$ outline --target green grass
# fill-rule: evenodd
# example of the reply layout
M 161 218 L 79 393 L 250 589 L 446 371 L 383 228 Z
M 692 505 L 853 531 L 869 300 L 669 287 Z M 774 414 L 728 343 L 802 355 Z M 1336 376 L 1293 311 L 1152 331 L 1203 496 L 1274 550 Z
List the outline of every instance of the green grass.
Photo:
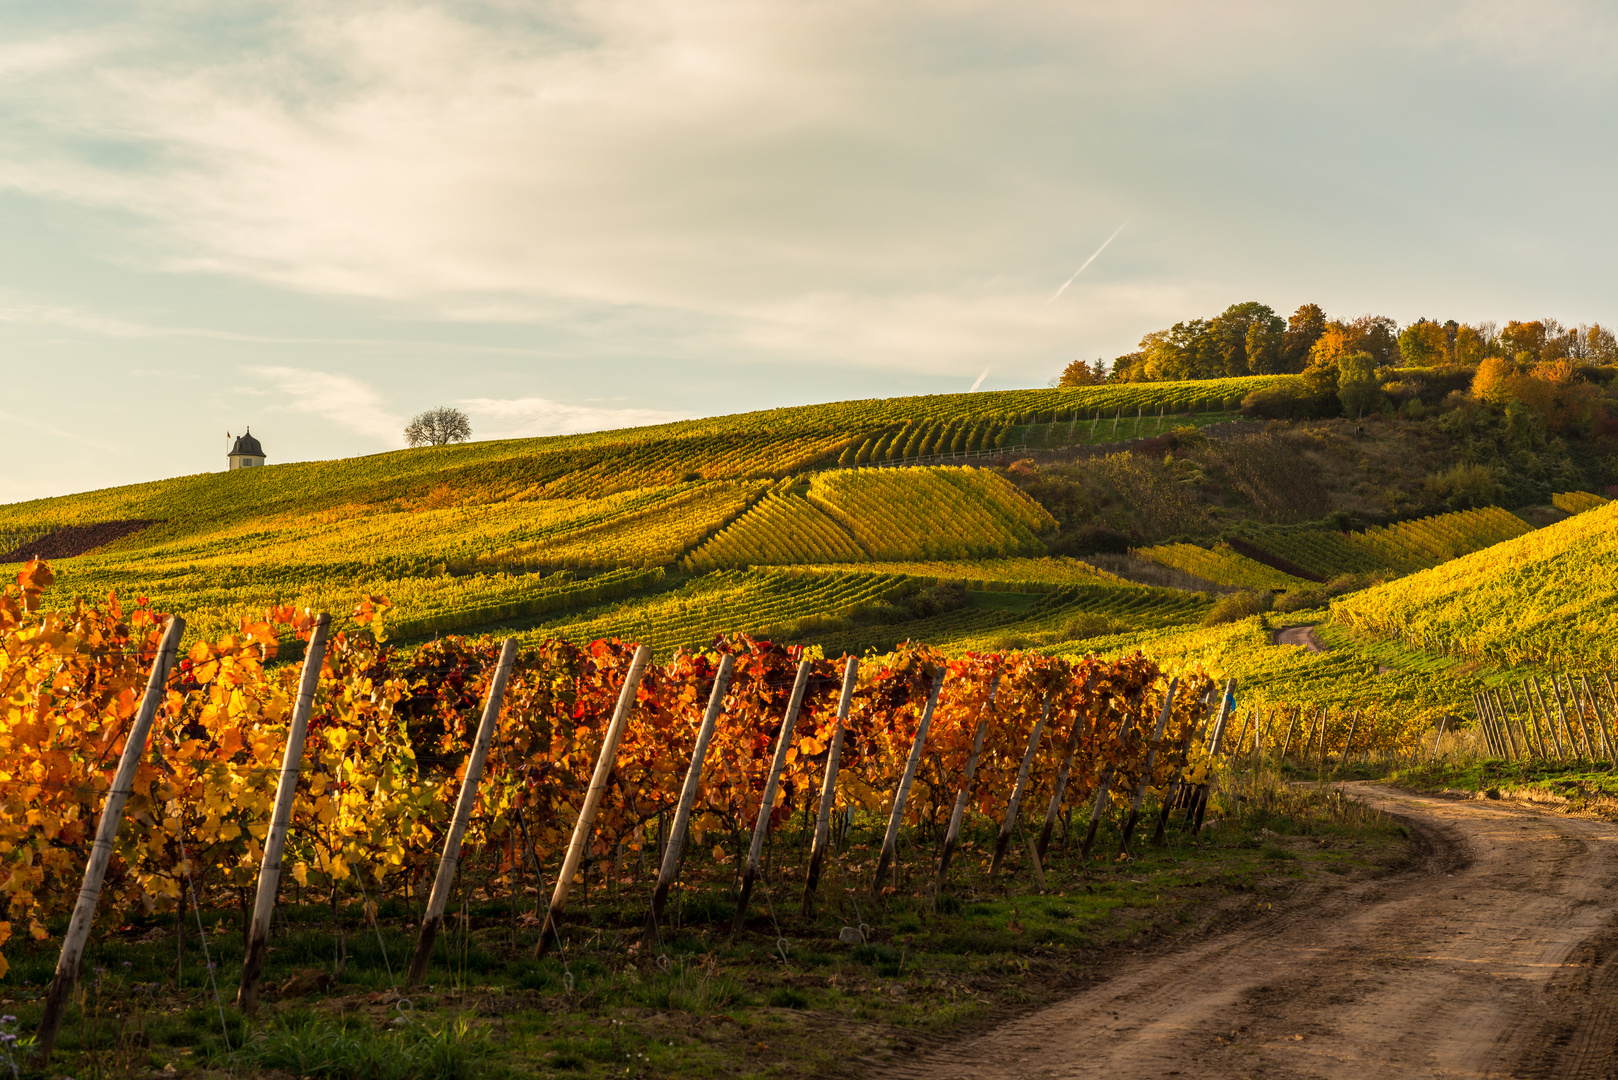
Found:
M 1544 761 L 1508 761 L 1497 758 L 1483 757 L 1463 760 L 1441 760 L 1401 769 L 1390 778 L 1400 785 L 1424 791 L 1496 792 L 1540 797 L 1561 804 L 1568 812 L 1591 811 L 1608 818 L 1618 818 L 1618 775 L 1611 771 L 1610 762 Z
M 944 892 L 934 902 L 928 839 L 907 834 L 898 892 L 873 903 L 867 875 L 883 821 L 863 818 L 829 865 L 814 915 L 800 915 L 796 820 L 772 841 L 773 857 L 741 935 L 729 934 L 735 894 L 724 883 L 697 884 L 677 895 L 654 948 L 640 947 L 645 892 L 598 883 L 577 893 L 563 932 L 564 953 L 534 960 L 532 920 L 536 896 L 476 893 L 439 938 L 425 986 L 399 999 L 397 966 L 409 955 L 416 925 L 410 909 L 393 899 L 383 904 L 380 921 L 390 968 L 358 904 L 340 906 L 342 945 L 333 931 L 331 907 L 287 898 L 272 941 L 263 1011 L 250 1021 L 228 1004 L 241 963 L 238 910 L 206 910 L 210 952 L 227 1002 L 222 1028 L 193 922 L 177 986 L 172 916 L 108 920 L 86 956 L 84 1006 L 71 1006 L 51 1074 L 77 1077 L 163 1071 L 274 1072 L 335 1080 L 465 1080 L 521 1074 L 587 1076 L 813 1075 L 843 1058 L 881 1058 L 926 1033 L 947 1033 L 1057 997 L 1078 963 L 1093 971 L 1114 952 L 1172 939 L 1203 922 L 1203 905 L 1262 919 L 1301 882 L 1367 872 L 1403 856 L 1405 836 L 1332 790 L 1267 783 L 1236 804 L 1217 794 L 1201 837 L 1184 834 L 1174 814 L 1165 848 L 1150 846 L 1151 815 L 1130 859 L 1117 861 L 1117 817 L 1103 825 L 1094 858 L 1082 864 L 1067 839 L 1083 831 L 1083 811 L 1069 833 L 1060 828 L 1045 861 L 1048 889 L 1039 890 L 1019 842 L 999 879 L 986 878 L 995 822 L 973 818 Z M 25 1033 L 36 1025 L 57 942 L 13 941 L 0 992 Z M 840 942 L 843 927 L 865 927 L 866 941 Z M 840 1032 L 835 1047 L 824 1043 L 828 1024 Z

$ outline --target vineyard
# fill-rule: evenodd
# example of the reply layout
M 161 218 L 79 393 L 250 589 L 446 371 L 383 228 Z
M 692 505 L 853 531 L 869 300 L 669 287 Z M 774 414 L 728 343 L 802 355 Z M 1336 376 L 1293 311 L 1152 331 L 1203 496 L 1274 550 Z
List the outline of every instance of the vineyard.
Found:
M 866 569 L 916 578 L 932 584 L 960 582 L 970 589 L 1013 592 L 1044 592 L 1063 585 L 1103 583 L 1128 586 L 1127 581 L 1091 563 L 1071 557 L 1051 556 L 1041 558 L 1017 557 L 946 561 L 881 562 L 869 565 Z M 836 566 L 817 567 L 811 565 L 796 567 L 801 571 L 840 572 L 847 568 Z
M 844 530 L 801 495 L 789 492 L 772 492 L 746 514 L 706 542 L 683 561 L 686 569 L 699 572 L 752 565 L 789 564 L 808 562 L 865 562 L 866 554 Z
M 1016 788 L 1030 812 L 1087 802 L 1110 785 L 1113 805 L 1201 768 L 1184 756 L 1209 709 L 1207 677 L 1187 672 L 1173 697 L 1167 676 L 1145 659 L 1064 661 L 1028 654 L 947 659 L 925 648 L 906 649 L 878 663 L 849 666 L 858 676 L 842 693 L 842 663 L 796 659 L 781 648 L 739 637 L 717 643 L 718 652 L 680 652 L 641 673 L 630 646 L 598 640 L 582 647 L 552 640 L 514 658 L 504 682 L 498 734 L 483 769 L 459 872 L 483 882 L 510 873 L 519 844 L 553 874 L 581 818 L 580 800 L 605 746 L 616 755 L 604 798 L 593 811 L 595 854 L 642 850 L 673 813 L 708 698 L 722 702 L 691 817 L 691 876 L 717 872 L 743 854 L 754 817 L 780 825 L 794 814 L 809 813 L 839 723 L 846 733 L 822 815 L 851 809 L 924 831 L 942 829 L 963 791 L 968 814 L 998 816 Z M 115 909 L 172 910 L 192 888 L 202 895 L 248 887 L 258 872 L 291 711 L 300 699 L 312 702 L 283 865 L 297 887 L 380 899 L 421 891 L 443 841 L 471 743 L 477 702 L 491 692 L 497 649 L 448 638 L 406 657 L 382 646 L 360 625 L 336 633 L 324 644 L 312 699 L 298 698 L 296 665 L 266 667 L 288 636 L 308 636 L 314 620 L 283 610 L 224 639 L 192 647 L 169 673 L 148 756 L 139 765 L 102 902 Z M 165 626 L 149 606 L 46 612 L 37 607 L 49 568 L 30 563 L 3 602 L 7 765 L 0 773 L 0 820 L 10 917 L 39 937 L 74 901 L 92 822 L 141 699 L 139 692 Z M 627 680 L 623 730 L 608 723 Z M 1147 753 L 1159 737 L 1180 752 Z M 770 736 L 790 707 L 783 740 Z
M 1385 571 L 1407 572 L 1426 568 L 1528 533 L 1534 527 L 1518 516 L 1495 506 L 1433 516 L 1347 533 L 1317 529 L 1277 529 L 1232 541 L 1254 554 L 1273 557 L 1324 580 L 1345 574 Z M 1226 581 L 1212 574 L 1201 574 L 1210 580 L 1231 584 L 1258 583 L 1234 580 Z M 1209 569 L 1219 572 L 1219 562 L 1209 561 Z M 1204 558 L 1190 554 L 1170 557 Z M 1281 583 L 1263 587 L 1286 588 Z M 1231 573 L 1245 573 L 1232 567 Z
M 1048 512 L 996 473 L 985 470 L 958 468 L 839 471 L 815 474 L 807 499 L 841 525 L 874 560 L 970 558 L 1044 553 L 1038 534 L 1055 525 Z
M 1344 597 L 1333 605 L 1333 618 L 1364 633 L 1388 636 L 1429 652 L 1508 665 L 1529 664 L 1550 668 L 1613 666 L 1618 656 L 1618 511 L 1610 503 L 1558 523 L 1377 587 Z
M 49 603 L 66 604 L 76 595 L 143 594 L 164 607 L 196 611 L 192 633 L 199 638 L 223 636 L 242 618 L 282 603 L 318 609 L 345 606 L 358 589 L 387 595 L 397 608 L 401 634 L 423 634 L 473 626 L 469 613 L 484 613 L 488 624 L 557 610 L 553 576 L 557 570 L 611 575 L 618 570 L 663 567 L 696 571 L 755 565 L 868 561 L 867 551 L 897 559 L 1041 553 L 1037 533 L 1048 528 L 1048 514 L 999 476 L 984 470 L 952 468 L 815 472 L 808 481 L 700 480 L 594 498 L 522 499 L 478 505 L 431 497 L 412 505 L 351 505 L 305 514 L 284 513 L 204 527 L 192 521 L 183 536 L 174 521 L 62 564 Z M 577 607 L 623 593 L 608 583 L 604 594 L 577 587 L 569 594 Z
M 593 888 L 648 898 L 646 941 L 659 932 L 669 892 L 734 884 L 734 926 L 785 907 L 846 909 L 858 923 L 861 899 L 946 889 L 966 835 L 1000 832 L 964 872 L 1000 873 L 1020 813 L 1029 859 L 1038 867 L 1060 821 L 1063 841 L 1090 859 L 1103 820 L 1115 820 L 1119 854 L 1198 828 L 1221 754 L 1245 761 L 1418 754 L 1426 727 L 1395 711 L 1310 709 L 1291 704 L 1237 708 L 1197 666 L 1166 670 L 1144 656 L 1051 658 L 1034 653 L 973 654 L 953 661 L 922 645 L 864 661 L 824 659 L 738 635 L 649 664 L 648 650 L 613 641 L 541 641 L 530 651 L 449 637 L 404 655 L 372 634 L 386 607 L 372 597 L 334 634 L 322 618 L 281 609 L 175 657 L 179 629 L 147 605 L 48 611 L 39 606 L 51 570 L 34 562 L 0 601 L 0 669 L 9 702 L 0 722 L 8 763 L 0 772 L 0 884 L 12 925 L 28 927 L 32 943 L 51 940 L 76 903 L 104 932 L 140 915 L 227 905 L 259 885 L 252 940 L 270 929 L 264 896 L 308 890 L 338 907 L 360 901 L 372 922 L 383 906 L 429 897 L 409 982 L 421 981 L 447 899 L 446 870 L 490 898 L 530 875 L 554 883 L 538 946 L 566 950 L 602 931 L 581 907 Z M 240 1006 L 251 1012 L 257 999 L 253 945 L 242 970 Z M 111 861 L 85 870 L 92 821 Z M 48 1054 L 60 1016 L 47 1004 L 40 1044 Z M 791 830 L 813 846 L 769 845 L 770 835 Z M 306 652 L 300 663 L 271 665 L 295 641 Z M 1075 808 L 1088 823 L 1081 844 L 1069 824 Z M 82 930 L 69 930 L 63 956 L 83 947 Z M 849 831 L 858 819 L 873 842 L 857 845 Z M 73 986 L 71 966 L 52 989 Z
M 1555 494 L 1552 498 L 1552 502 L 1555 507 L 1569 514 L 1576 514 L 1591 510 L 1606 504 L 1610 500 L 1591 493 L 1574 491 Z
M 1305 581 L 1236 552 L 1227 544 L 1220 544 L 1210 549 L 1191 544 L 1181 543 L 1136 550 L 1133 554 L 1194 575 L 1205 580 L 1219 584 L 1259 589 L 1287 589 L 1305 586 Z

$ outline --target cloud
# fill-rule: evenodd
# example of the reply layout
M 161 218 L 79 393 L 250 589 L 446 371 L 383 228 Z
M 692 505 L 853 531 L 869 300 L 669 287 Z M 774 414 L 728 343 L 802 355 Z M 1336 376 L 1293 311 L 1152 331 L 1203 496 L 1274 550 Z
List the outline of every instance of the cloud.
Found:
M 1097 240 L 1125 217 L 1135 223 L 1077 285 L 1120 301 L 1181 290 L 1221 306 L 1274 289 L 1278 302 L 1334 299 L 1320 286 L 1377 273 L 1388 291 L 1511 255 L 1523 265 L 1564 254 L 1547 236 L 1583 234 L 1592 253 L 1614 238 L 1611 226 L 1588 227 L 1545 149 L 1583 132 L 1584 167 L 1604 176 L 1612 153 L 1596 145 L 1618 53 L 1618 19 L 1590 2 L 1296 5 L 1264 0 L 1095 5 L 944 3 L 744 5 L 733 0 L 548 0 L 522 5 L 342 0 L 238 5 L 224 30 L 208 5 L 177 3 L 9 25 L 0 73 L 0 190 L 102 212 L 126 262 L 191 274 L 229 274 L 325 295 L 379 299 L 443 321 L 539 324 L 606 336 L 627 322 L 678 327 L 667 346 L 742 364 L 786 360 L 907 370 L 1014 371 L 1081 348 L 1124 349 L 1159 321 L 1186 313 L 1150 307 L 1075 308 L 1053 322 L 1036 309 Z M 1508 83 L 1492 60 L 1510 53 Z M 1341 308 L 1369 306 L 1346 289 Z
M 506 438 L 543 436 L 651 425 L 689 418 L 687 413 L 642 408 L 572 405 L 537 397 L 516 399 L 469 398 L 457 403 L 468 411 L 477 438 Z
M 389 446 L 402 446 L 405 419 L 387 409 L 380 393 L 366 383 L 349 375 L 288 367 L 267 366 L 259 368 L 246 369 L 246 373 L 269 381 L 273 388 L 289 399 L 285 405 L 271 407 L 271 411 L 284 411 L 311 415 Z

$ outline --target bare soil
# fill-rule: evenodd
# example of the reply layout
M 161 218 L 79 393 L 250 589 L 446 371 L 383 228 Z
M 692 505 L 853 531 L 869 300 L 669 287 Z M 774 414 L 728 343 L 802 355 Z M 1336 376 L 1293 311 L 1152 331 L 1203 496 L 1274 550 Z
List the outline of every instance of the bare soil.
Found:
M 1420 796 L 1367 782 L 1346 789 L 1409 826 L 1421 855 L 1411 870 L 1357 882 L 1171 952 L 1123 959 L 1109 979 L 1062 1002 L 973 1037 L 891 1062 L 879 1075 L 935 1080 L 1046 1077 L 1608 1077 L 1618 1075 L 1618 923 L 1613 890 L 1618 881 L 1618 824 L 1543 813 L 1529 803 Z
M 0 553 L 0 563 L 25 562 L 34 558 L 57 559 L 79 556 L 161 522 L 155 519 L 129 519 L 88 525 L 64 526 L 8 552 Z
M 1296 645 L 1306 647 L 1312 652 L 1321 653 L 1330 651 L 1320 640 L 1313 625 L 1294 625 L 1281 628 L 1275 632 L 1274 645 Z

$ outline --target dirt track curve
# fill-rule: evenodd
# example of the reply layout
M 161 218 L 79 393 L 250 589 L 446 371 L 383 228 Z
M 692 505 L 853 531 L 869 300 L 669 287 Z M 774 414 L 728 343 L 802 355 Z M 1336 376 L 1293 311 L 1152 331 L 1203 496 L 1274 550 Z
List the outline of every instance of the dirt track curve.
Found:
M 1509 804 L 1427 798 L 1379 786 L 1351 783 L 1350 791 L 1411 825 L 1425 855 L 1415 870 L 1346 887 L 1304 910 L 1277 911 L 1273 918 L 1126 965 L 1104 984 L 985 1034 L 895 1062 L 882 1075 L 933 1080 L 1068 1077 L 1150 1078 L 1523 1077 L 1597 1078 L 1618 1077 L 1618 825 L 1544 814 Z

